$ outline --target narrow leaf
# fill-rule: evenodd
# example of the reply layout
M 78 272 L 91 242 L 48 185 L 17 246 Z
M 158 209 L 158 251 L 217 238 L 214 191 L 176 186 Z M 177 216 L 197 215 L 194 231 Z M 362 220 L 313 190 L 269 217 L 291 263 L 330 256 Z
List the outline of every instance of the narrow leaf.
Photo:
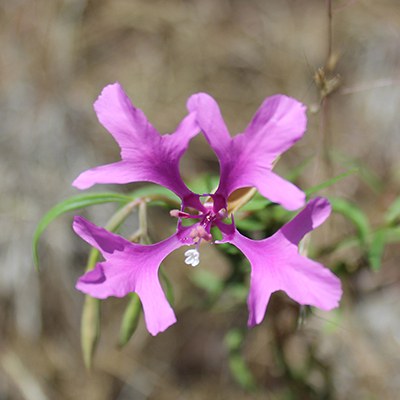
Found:
M 126 345 L 136 330 L 138 325 L 139 319 L 141 312 L 141 303 L 139 298 L 136 293 L 131 293 L 129 296 L 129 302 L 125 310 L 122 321 L 119 338 L 119 346 L 122 347 Z
M 97 346 L 98 340 L 100 336 L 100 300 L 89 296 L 85 296 L 81 322 L 81 343 L 84 361 L 86 368 L 90 369 L 92 364 L 93 356 Z
M 399 197 L 392 203 L 385 214 L 385 220 L 388 224 L 392 224 L 396 222 L 400 217 L 400 197 Z
M 252 373 L 240 353 L 234 353 L 229 355 L 229 367 L 232 374 L 237 383 L 245 390 L 252 391 L 256 389 L 255 379 Z
M 129 197 L 137 199 L 138 198 L 148 198 L 150 203 L 160 201 L 167 203 L 175 207 L 181 204 L 179 197 L 169 190 L 162 186 L 150 184 L 135 190 L 130 193 Z
M 369 250 L 368 251 L 368 258 L 371 268 L 376 271 L 380 269 L 381 265 L 386 242 L 386 237 L 385 232 L 381 230 L 376 232 L 373 234 Z
M 85 366 L 90 370 L 100 335 L 100 300 L 93 298 L 86 294 L 83 310 L 81 324 L 81 344 Z M 115 232 L 126 219 L 132 211 L 141 202 L 137 200 L 131 201 L 121 208 L 110 218 L 105 227 L 108 231 Z M 86 267 L 86 271 L 92 270 L 95 266 L 101 253 L 97 249 L 92 247 L 90 251 Z
M 44 231 L 51 222 L 58 217 L 67 212 L 72 211 L 94 205 L 113 202 L 126 203 L 132 200 L 131 196 L 111 192 L 109 193 L 92 193 L 73 196 L 59 203 L 49 210 L 39 222 L 33 236 L 32 248 L 35 267 L 38 268 L 38 243 L 41 236 Z
M 364 163 L 354 158 L 349 158 L 348 154 L 341 154 L 336 151 L 332 151 L 331 154 L 333 158 L 338 164 L 338 165 L 345 166 L 349 168 L 355 168 L 358 170 L 358 174 L 361 180 L 367 185 L 376 193 L 382 192 L 383 185 L 382 181 L 378 175 L 368 166 Z
M 357 230 L 358 236 L 360 241 L 365 245 L 367 244 L 367 239 L 370 232 L 370 228 L 369 221 L 364 212 L 354 204 L 344 199 L 340 198 L 333 198 L 329 197 L 329 201 L 330 201 L 332 205 L 333 211 L 341 214 L 348 220 L 353 223 Z
M 305 192 L 307 196 L 308 197 L 312 196 L 311 195 L 316 193 L 331 186 L 336 183 L 350 175 L 355 173 L 358 172 L 358 168 L 353 168 L 349 170 L 341 174 L 340 174 L 333 178 L 313 187 L 306 190 Z
M 400 242 L 400 226 L 396 226 L 396 227 L 385 229 L 386 243 Z

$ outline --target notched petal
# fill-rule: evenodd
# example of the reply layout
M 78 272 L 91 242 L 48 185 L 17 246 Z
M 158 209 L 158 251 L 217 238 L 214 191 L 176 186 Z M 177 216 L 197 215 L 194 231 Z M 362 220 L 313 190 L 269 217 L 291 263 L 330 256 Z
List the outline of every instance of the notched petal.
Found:
M 73 185 L 80 189 L 85 189 L 97 184 L 121 184 L 137 182 L 151 182 L 162 185 L 174 192 L 182 199 L 189 197 L 192 193 L 187 187 L 180 176 L 179 167 L 180 159 L 187 148 L 190 140 L 200 132 L 195 115 L 191 113 L 184 118 L 174 133 L 161 136 L 149 122 L 142 111 L 134 107 L 118 82 L 104 88 L 94 105 L 98 118 L 103 125 L 111 134 L 120 146 L 122 161 L 97 167 L 84 172 L 74 181 Z
M 118 235 L 112 233 L 104 229 L 97 226 L 84 218 L 79 216 L 74 216 L 73 229 L 78 236 L 79 236 L 89 244 L 99 250 L 106 259 L 110 253 L 111 254 L 117 251 L 123 251 L 125 247 L 130 245 L 130 242 Z
M 183 245 L 179 235 L 187 235 L 184 231 L 178 233 L 159 243 L 151 245 L 142 245 L 129 242 L 117 235 L 111 233 L 90 223 L 90 222 L 78 217 L 75 221 L 74 226 L 76 233 L 89 243 L 99 249 L 107 260 L 96 265 L 95 269 L 84 274 L 77 282 L 77 289 L 93 297 L 104 299 L 111 296 L 123 297 L 132 292 L 136 292 L 142 303 L 146 325 L 150 333 L 154 335 L 164 330 L 177 321 L 174 313 L 166 298 L 158 278 L 158 272 L 161 262 L 174 250 Z
M 252 326 L 259 323 L 263 320 L 270 297 L 274 292 L 281 290 L 298 303 L 304 305 L 310 305 L 326 310 L 330 310 L 338 306 L 342 293 L 340 280 L 328 269 L 322 265 L 299 254 L 298 247 L 299 240 L 307 233 L 319 226 L 328 216 L 330 212 L 330 206 L 328 200 L 321 198 L 316 198 L 310 202 L 304 210 L 271 237 L 263 240 L 252 240 L 242 235 L 236 230 L 221 229 L 223 236 L 222 242 L 227 242 L 236 246 L 249 259 L 251 266 L 250 291 L 248 298 L 249 317 L 248 324 Z

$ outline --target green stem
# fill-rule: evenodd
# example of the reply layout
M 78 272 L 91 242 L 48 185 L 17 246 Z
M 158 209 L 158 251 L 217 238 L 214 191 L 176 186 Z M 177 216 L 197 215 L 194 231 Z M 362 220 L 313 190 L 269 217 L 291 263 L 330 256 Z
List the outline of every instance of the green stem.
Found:
M 84 362 L 87 369 L 91 369 L 94 354 L 97 346 L 100 335 L 100 323 L 101 311 L 100 300 L 87 295 L 86 295 L 82 312 L 81 325 L 81 344 Z M 135 207 L 139 206 L 143 203 L 143 199 L 136 199 L 118 210 L 110 219 L 104 227 L 109 231 L 116 231 L 131 213 Z M 92 248 L 89 255 L 86 267 L 86 271 L 92 270 L 95 266 L 98 260 L 100 253 L 97 249 Z
M 130 297 L 127 307 L 125 309 L 122 320 L 119 336 L 119 341 L 118 346 L 121 348 L 127 344 L 136 330 L 137 328 L 142 308 L 140 299 L 136 293 L 130 293 L 129 297 Z M 143 199 L 139 204 L 138 216 L 139 218 L 139 229 L 131 236 L 130 240 L 136 242 L 143 244 L 149 244 L 147 218 L 147 199 Z

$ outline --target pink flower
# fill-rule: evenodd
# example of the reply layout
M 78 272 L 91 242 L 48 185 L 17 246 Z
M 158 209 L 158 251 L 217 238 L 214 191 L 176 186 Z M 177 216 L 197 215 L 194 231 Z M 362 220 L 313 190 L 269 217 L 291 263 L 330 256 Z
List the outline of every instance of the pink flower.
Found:
M 199 265 L 199 246 L 201 242 L 212 240 L 211 228 L 215 226 L 222 232 L 222 240 L 215 243 L 232 243 L 250 260 L 252 270 L 248 305 L 250 314 L 248 325 L 252 326 L 262 322 L 271 293 L 283 289 L 294 301 L 328 310 L 337 306 L 341 296 L 340 280 L 320 264 L 300 255 L 298 251 L 298 243 L 304 235 L 319 226 L 330 214 L 330 206 L 326 199 L 318 198 L 313 200 L 290 222 L 269 238 L 257 241 L 246 238 L 237 231 L 233 223 L 225 223 L 228 196 L 238 188 L 254 186 L 266 197 L 291 210 L 304 206 L 305 196 L 299 189 L 272 172 L 273 161 L 303 135 L 306 125 L 305 106 L 293 99 L 280 95 L 266 99 L 244 132 L 231 139 L 216 102 L 206 94 L 194 94 L 188 101 L 189 114 L 173 134 L 160 136 L 148 122 L 141 111 L 133 107 L 118 83 L 106 87 L 94 106 L 100 121 L 112 134 L 120 146 L 122 161 L 83 172 L 73 183 L 82 190 L 96 183 L 121 183 L 148 181 L 160 184 L 175 192 L 182 199 L 182 209 L 170 212 L 178 221 L 176 233 L 162 242 L 151 245 L 136 244 L 103 229 L 80 217 L 75 217 L 73 228 L 78 235 L 101 252 L 105 260 L 78 279 L 77 288 L 83 292 L 101 299 L 111 296 L 121 297 L 136 291 L 142 302 L 146 324 L 150 333 L 155 335 L 176 322 L 175 315 L 164 294 L 158 279 L 158 268 L 168 254 L 183 245 L 195 247 L 187 251 L 185 263 L 194 266 Z M 220 185 L 214 194 L 196 195 L 186 187 L 179 174 L 179 162 L 191 139 L 201 129 L 219 158 L 221 172 Z M 195 220 L 192 226 L 182 226 L 182 218 Z M 204 196 L 213 200 L 203 204 L 199 199 Z M 187 213 L 185 207 L 190 207 L 194 213 Z

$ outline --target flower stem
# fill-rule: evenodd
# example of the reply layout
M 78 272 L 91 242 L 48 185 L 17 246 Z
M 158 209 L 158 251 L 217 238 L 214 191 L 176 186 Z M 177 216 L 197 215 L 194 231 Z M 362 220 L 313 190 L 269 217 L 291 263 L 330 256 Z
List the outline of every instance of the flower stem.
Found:
M 85 297 L 82 313 L 81 322 L 81 345 L 84 362 L 87 369 L 91 368 L 93 359 L 100 336 L 100 329 L 101 307 L 100 300 L 87 295 Z M 143 199 L 136 199 L 130 202 L 117 211 L 109 220 L 105 226 L 106 230 L 113 231 L 117 230 L 137 206 L 143 203 Z M 86 266 L 86 271 L 94 269 L 100 254 L 98 250 L 94 248 L 92 248 L 89 254 Z

